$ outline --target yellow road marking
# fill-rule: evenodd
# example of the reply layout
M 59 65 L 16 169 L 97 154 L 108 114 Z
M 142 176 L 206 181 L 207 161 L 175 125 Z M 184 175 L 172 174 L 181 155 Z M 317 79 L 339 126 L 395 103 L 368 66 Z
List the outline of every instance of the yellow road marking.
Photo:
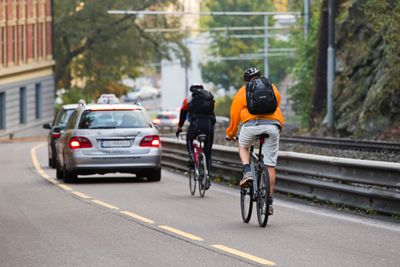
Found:
M 65 190 L 66 191 L 71 191 L 74 190 L 70 187 L 64 184 L 57 184 L 57 186 Z
M 93 202 L 100 205 L 108 208 L 111 209 L 119 210 L 119 208 L 115 206 L 108 204 L 99 200 L 92 200 L 92 202 Z
M 155 223 L 154 221 L 141 216 L 131 212 L 127 211 L 121 211 L 121 213 L 133 218 L 137 219 L 150 224 L 154 224 Z
M 227 247 L 223 245 L 218 244 L 216 245 L 212 245 L 210 246 L 215 248 L 234 255 L 239 256 L 246 259 L 259 263 L 265 265 L 273 266 L 277 265 L 273 262 L 260 258 L 244 252 L 234 249 Z
M 31 154 L 32 162 L 36 170 L 40 175 L 41 176 L 48 181 L 53 183 L 56 184 L 59 182 L 55 181 L 53 180 L 55 179 L 51 179 L 51 177 L 45 173 L 43 169 L 41 168 L 40 164 L 36 155 L 36 150 L 39 148 L 44 146 L 46 144 L 41 144 L 36 146 L 31 149 Z
M 85 194 L 78 191 L 75 191 L 71 192 L 71 193 L 81 198 L 86 199 L 90 199 L 91 197 Z
M 174 233 L 185 237 L 192 240 L 199 241 L 204 241 L 204 239 L 200 237 L 187 233 L 171 227 L 167 226 L 158 226 L 161 228 Z

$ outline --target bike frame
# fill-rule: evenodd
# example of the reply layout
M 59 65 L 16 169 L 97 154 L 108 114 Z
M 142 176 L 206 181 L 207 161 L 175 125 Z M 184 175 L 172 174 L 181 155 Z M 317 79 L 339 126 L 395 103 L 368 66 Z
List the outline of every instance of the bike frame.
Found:
M 204 146 L 203 142 L 200 142 L 196 139 L 194 139 L 193 142 L 193 155 L 195 163 L 199 164 L 199 155 L 203 153 L 203 146 Z
M 257 164 L 257 168 L 263 167 L 263 160 L 262 147 L 265 141 L 265 139 L 264 137 L 260 137 L 259 140 L 260 148 L 259 146 L 259 151 L 258 155 L 255 154 L 254 149 L 254 145 L 251 146 L 250 151 L 250 155 L 251 161 L 253 161 L 251 165 L 253 175 L 255 178 L 258 177 L 257 172 L 254 168 Z M 253 179 L 253 198 L 254 200 L 257 196 L 259 192 L 258 191 L 258 183 L 259 183 L 258 179 Z

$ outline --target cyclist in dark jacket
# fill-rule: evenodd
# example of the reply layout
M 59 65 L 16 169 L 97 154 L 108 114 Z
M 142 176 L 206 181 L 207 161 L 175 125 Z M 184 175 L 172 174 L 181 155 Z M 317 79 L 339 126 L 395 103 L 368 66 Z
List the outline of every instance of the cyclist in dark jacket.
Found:
M 180 117 L 176 134 L 178 136 L 186 119 L 188 120 L 190 124 L 187 133 L 186 140 L 189 157 L 189 166 L 193 167 L 193 149 L 192 144 L 195 137 L 202 133 L 207 136 L 203 150 L 207 159 L 207 167 L 210 174 L 211 170 L 211 156 L 214 134 L 214 126 L 216 121 L 214 111 L 214 102 L 212 102 L 212 107 L 201 107 L 198 105 L 211 105 L 211 103 L 206 103 L 212 100 L 203 98 L 201 97 L 212 95 L 200 84 L 195 84 L 190 86 L 191 95 L 187 98 L 185 98 L 180 110 Z

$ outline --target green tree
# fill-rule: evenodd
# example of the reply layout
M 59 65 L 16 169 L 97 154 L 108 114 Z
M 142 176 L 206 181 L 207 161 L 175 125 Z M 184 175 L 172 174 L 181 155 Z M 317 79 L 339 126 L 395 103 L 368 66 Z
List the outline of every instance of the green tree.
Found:
M 320 15 L 321 0 L 317 0 L 312 2 L 310 15 L 309 34 L 307 39 L 304 38 L 304 34 L 302 28 L 298 27 L 294 32 L 291 42 L 294 47 L 296 47 L 296 54 L 295 63 L 292 72 L 295 83 L 288 91 L 293 102 L 293 107 L 300 120 L 301 127 L 307 127 L 310 125 L 312 96 L 315 78 L 314 75 L 316 58 L 317 42 L 318 30 Z M 293 2 L 293 9 L 299 10 L 303 10 L 303 1 L 298 1 Z M 302 17 L 297 23 L 303 26 L 304 21 Z
M 107 14 L 107 10 L 118 9 L 126 9 L 139 10 L 150 9 L 154 10 L 163 9 L 167 6 L 173 4 L 176 0 L 165 1 L 155 0 L 142 1 L 138 0 L 122 0 L 118 1 L 110 0 L 74 0 L 62 1 L 55 1 L 54 10 L 56 77 L 57 88 L 70 88 L 73 80 L 82 81 L 84 94 L 88 98 L 92 98 L 103 92 L 113 92 L 119 95 L 127 89 L 117 83 L 125 75 L 135 77 L 140 73 L 140 68 L 153 61 L 158 61 L 162 58 L 169 58 L 173 52 L 179 57 L 189 57 L 182 41 L 182 36 L 178 33 L 163 34 L 159 33 L 149 33 L 144 31 L 145 28 L 164 27 L 168 25 L 178 26 L 180 22 L 176 19 L 159 16 L 151 16 L 113 15 Z
M 232 38 L 228 35 L 253 34 L 263 34 L 263 30 L 247 31 L 211 32 L 212 43 L 209 49 L 210 58 L 221 57 L 237 57 L 241 54 L 259 54 L 263 53 L 264 42 L 263 38 L 251 39 L 253 38 L 243 39 Z M 263 72 L 263 59 L 257 59 L 253 60 L 215 61 L 211 61 L 202 66 L 202 73 L 203 79 L 227 90 L 231 87 L 237 88 L 243 84 L 242 75 L 243 71 L 248 67 L 255 66 Z M 201 9 L 213 11 L 270 11 L 275 10 L 271 0 L 256 0 L 252 1 L 244 0 L 231 0 L 219 1 L 205 0 Z M 202 19 L 202 25 L 208 27 L 263 26 L 265 21 L 263 16 L 213 16 Z M 269 57 L 270 77 L 273 82 L 278 82 L 285 74 L 287 66 L 290 64 L 290 58 L 286 57 Z M 280 42 L 276 40 L 270 39 L 270 47 L 288 47 L 287 42 Z M 273 25 L 274 21 L 270 19 L 268 24 Z

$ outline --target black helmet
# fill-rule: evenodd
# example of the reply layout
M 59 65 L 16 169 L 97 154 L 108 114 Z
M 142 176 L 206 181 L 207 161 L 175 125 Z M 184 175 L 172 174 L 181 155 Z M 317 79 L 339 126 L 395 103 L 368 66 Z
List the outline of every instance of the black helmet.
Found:
M 256 68 L 251 67 L 253 68 L 248 68 L 244 73 L 243 75 L 244 81 L 249 82 L 252 78 L 256 77 L 260 77 L 261 76 L 260 71 Z
M 194 93 L 193 92 L 198 90 L 199 89 L 204 89 L 203 85 L 201 84 L 193 84 L 190 86 L 190 90 L 189 88 L 190 92 Z

